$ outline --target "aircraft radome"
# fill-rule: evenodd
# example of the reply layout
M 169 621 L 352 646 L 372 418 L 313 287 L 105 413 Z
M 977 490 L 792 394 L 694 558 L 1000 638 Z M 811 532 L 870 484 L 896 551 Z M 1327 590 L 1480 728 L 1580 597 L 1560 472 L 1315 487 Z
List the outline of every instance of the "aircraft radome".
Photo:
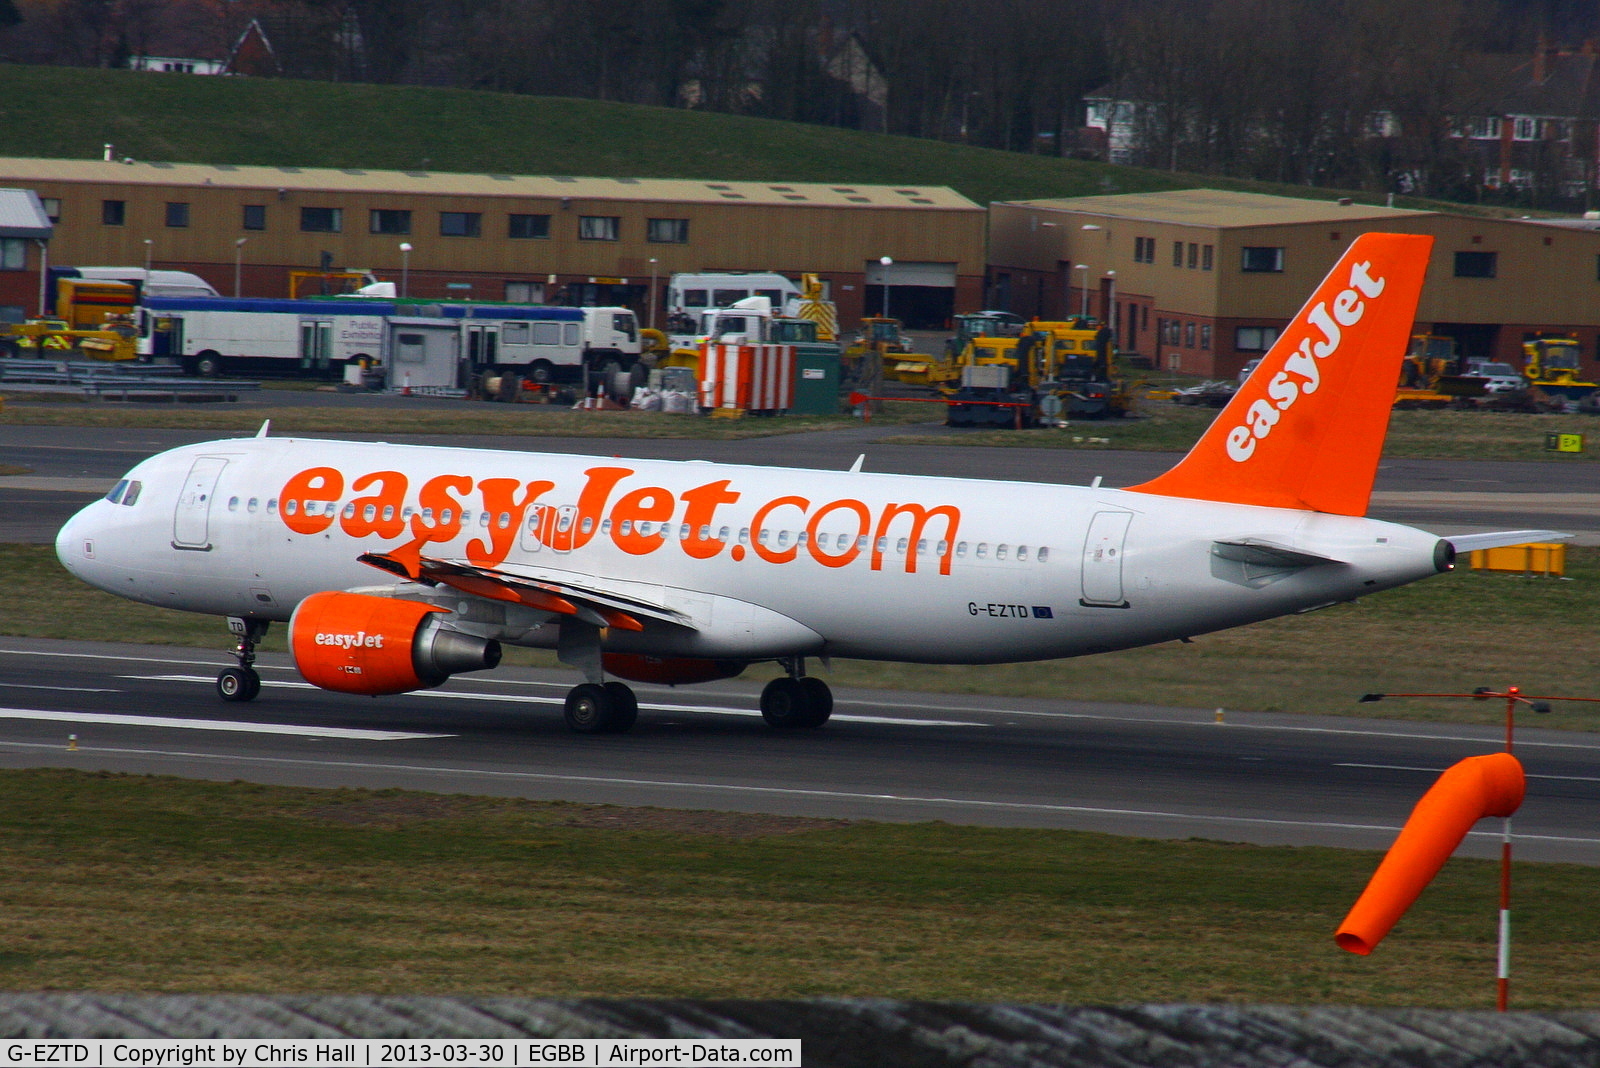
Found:
M 225 616 L 238 639 L 238 665 L 221 671 L 216 688 L 227 701 L 257 696 L 254 650 L 271 621 L 288 621 L 291 656 L 305 679 L 329 690 L 380 696 L 437 685 L 453 674 L 496 667 L 503 643 L 550 648 L 585 677 L 566 698 L 565 721 L 578 732 L 626 731 L 638 715 L 633 690 L 610 677 L 678 684 L 735 676 L 753 661 L 776 661 L 787 671 L 763 691 L 761 712 L 773 727 L 819 727 L 832 711 L 829 687 L 806 672 L 807 659 L 833 656 L 926 663 L 972 664 L 1052 659 L 1164 642 L 1353 599 L 1451 569 L 1457 551 L 1552 537 L 1536 530 L 1448 538 L 1364 517 L 1432 242 L 1425 235 L 1368 234 L 1356 240 L 1193 450 L 1170 472 L 1128 489 L 473 450 L 255 436 L 180 447 L 145 460 L 59 531 L 57 555 L 82 581 L 139 602 Z

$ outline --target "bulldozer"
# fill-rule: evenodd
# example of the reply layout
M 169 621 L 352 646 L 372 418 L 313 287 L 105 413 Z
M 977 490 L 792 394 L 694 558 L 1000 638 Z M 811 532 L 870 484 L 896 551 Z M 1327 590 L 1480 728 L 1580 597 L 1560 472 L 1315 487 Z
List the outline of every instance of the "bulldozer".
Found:
M 1400 377 L 1393 406 L 1397 408 L 1428 408 L 1461 407 L 1486 394 L 1486 377 L 1466 373 L 1464 358 L 1459 354 L 1456 339 L 1446 336 L 1422 334 L 1413 336 L 1402 364 Z
M 949 425 L 1030 425 L 1061 418 L 1094 419 L 1125 416 L 1134 406 L 1131 390 L 1120 375 L 1111 330 L 1090 320 L 1079 319 L 1062 322 L 1028 322 L 1017 337 L 981 335 L 970 337 L 960 356 L 960 387 L 950 392 Z M 1025 404 L 1020 414 L 1014 409 L 980 410 L 997 404 Z

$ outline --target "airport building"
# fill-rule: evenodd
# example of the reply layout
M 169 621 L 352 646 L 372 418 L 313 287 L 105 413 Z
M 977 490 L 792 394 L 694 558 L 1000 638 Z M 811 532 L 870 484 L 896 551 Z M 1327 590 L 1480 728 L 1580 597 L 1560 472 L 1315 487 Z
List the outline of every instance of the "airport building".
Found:
M 1600 224 L 1561 226 L 1529 220 L 1500 219 L 1195 188 L 1183 191 L 996 203 L 990 206 L 989 304 L 1030 316 L 1053 320 L 1085 312 L 1100 318 L 1110 308 L 1122 351 L 1145 357 L 1154 368 L 1231 379 L 1248 360 L 1262 355 L 1355 236 L 1374 231 L 1430 234 L 1436 239 L 1418 314 L 1417 331 L 1453 337 L 1465 355 L 1522 364 L 1522 343 L 1540 333 L 1576 336 L 1582 345 L 1585 374 L 1600 373 Z
M 291 271 L 369 270 L 413 296 L 635 307 L 646 321 L 672 273 L 728 270 L 819 274 L 846 324 L 887 309 L 914 326 L 943 326 L 954 312 L 977 310 L 983 298 L 985 209 L 945 187 L 592 178 L 168 163 L 139 161 L 0 158 L 0 186 L 35 192 L 53 228 L 49 241 L 20 240 L 14 257 L 0 262 L 0 315 L 13 319 L 37 313 L 43 261 L 60 266 L 142 266 L 195 272 L 226 295 L 288 296 Z

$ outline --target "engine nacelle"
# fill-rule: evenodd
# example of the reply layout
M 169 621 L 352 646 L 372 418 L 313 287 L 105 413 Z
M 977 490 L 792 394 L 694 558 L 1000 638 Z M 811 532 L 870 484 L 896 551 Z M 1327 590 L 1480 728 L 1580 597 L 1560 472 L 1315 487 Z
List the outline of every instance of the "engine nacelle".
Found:
M 289 647 L 297 668 L 307 681 L 325 689 L 373 696 L 406 692 L 440 684 L 452 674 L 496 667 L 501 659 L 500 642 L 443 629 L 437 617 L 446 610 L 419 602 L 328 590 L 312 595 L 299 604 L 289 624 Z
M 670 685 L 702 683 L 736 676 L 742 673 L 748 665 L 748 661 L 723 659 L 675 658 L 659 658 L 625 653 L 607 652 L 602 654 L 602 664 L 607 673 L 632 681 Z

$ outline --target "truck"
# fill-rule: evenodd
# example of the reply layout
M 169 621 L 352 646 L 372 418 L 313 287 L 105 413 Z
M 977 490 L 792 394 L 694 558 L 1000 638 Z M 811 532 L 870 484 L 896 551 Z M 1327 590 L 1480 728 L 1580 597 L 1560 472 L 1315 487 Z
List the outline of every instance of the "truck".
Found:
M 1583 400 L 1600 389 L 1600 384 L 1582 378 L 1581 346 L 1577 339 L 1569 337 L 1540 337 L 1524 342 L 1523 347 L 1525 362 L 1523 373 L 1530 386 L 1553 398 L 1557 398 L 1564 402 Z
M 705 310 L 732 307 L 753 296 L 766 298 L 772 307 L 785 314 L 793 314 L 802 296 L 800 287 L 783 275 L 775 273 L 706 272 L 672 274 L 668 284 L 666 313 L 670 321 L 673 316 L 696 317 Z
M 134 360 L 139 354 L 137 341 L 136 286 L 124 282 L 87 280 L 76 277 L 57 276 L 48 298 L 46 316 L 0 327 L 0 346 L 10 355 L 37 357 L 79 357 L 112 361 Z
M 771 343 L 796 345 L 797 355 L 840 359 L 842 347 L 836 342 L 821 339 L 819 325 L 815 320 L 775 314 L 771 299 L 765 296 L 744 297 L 729 308 L 707 308 L 680 320 L 679 325 L 689 327 L 687 331 L 671 334 L 668 338 L 668 354 L 657 362 L 659 366 L 677 366 L 698 368 L 701 346 L 709 342 L 749 344 Z

